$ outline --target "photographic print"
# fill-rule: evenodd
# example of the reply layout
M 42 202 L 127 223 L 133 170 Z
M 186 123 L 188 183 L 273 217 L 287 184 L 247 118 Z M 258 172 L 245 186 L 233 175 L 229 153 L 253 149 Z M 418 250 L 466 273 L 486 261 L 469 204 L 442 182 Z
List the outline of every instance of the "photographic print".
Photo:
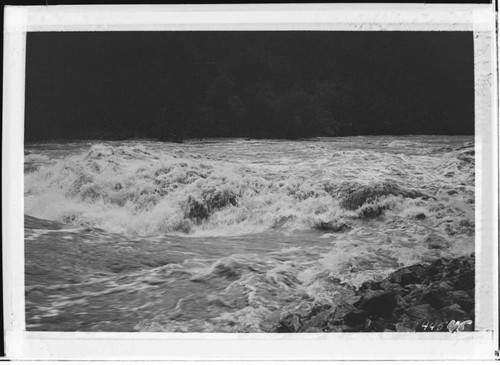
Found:
M 124 6 L 116 15 L 112 7 L 33 8 L 9 13 L 6 36 L 6 92 L 6 151 L 3 164 L 12 175 L 3 191 L 9 207 L 3 224 L 12 227 L 6 237 L 7 318 L 8 352 L 18 358 L 189 359 L 409 359 L 492 358 L 496 325 L 497 167 L 494 43 L 485 7 L 466 7 L 461 11 L 354 11 L 328 6 L 318 12 L 299 5 L 279 8 L 161 7 L 159 11 Z M 95 352 L 82 352 L 83 339 Z
M 31 33 L 27 34 L 25 157 L 25 270 L 27 330 L 46 331 L 286 332 L 447 331 L 450 321 L 466 322 L 464 330 L 474 329 L 474 244 L 475 226 L 473 33 L 469 32 L 228 32 L 83 32 Z

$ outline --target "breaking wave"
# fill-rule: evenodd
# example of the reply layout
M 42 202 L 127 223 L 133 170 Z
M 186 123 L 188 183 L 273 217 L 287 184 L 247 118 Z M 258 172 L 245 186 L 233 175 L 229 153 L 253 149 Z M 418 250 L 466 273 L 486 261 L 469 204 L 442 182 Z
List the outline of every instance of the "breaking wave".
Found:
M 292 152 L 291 158 L 285 151 L 274 157 L 272 149 L 260 156 L 258 148 L 249 154 L 235 143 L 233 149 L 227 148 L 225 155 L 210 155 L 196 145 L 186 146 L 133 143 L 119 145 L 95 144 L 85 152 L 57 159 L 47 164 L 47 156 L 26 155 L 26 163 L 41 161 L 45 162 L 25 175 L 25 212 L 30 215 L 72 224 L 101 227 L 111 232 L 138 235 L 174 234 L 189 235 L 237 235 L 273 229 L 291 230 L 314 229 L 333 232 L 346 229 L 359 219 L 368 220 L 382 217 L 422 217 L 438 219 L 466 213 L 464 218 L 472 218 L 469 204 L 474 198 L 474 145 L 462 145 L 454 150 L 426 155 L 413 155 L 354 149 L 340 151 L 323 149 L 320 142 L 302 142 L 310 148 Z M 392 141 L 387 147 L 395 147 Z M 449 202 L 444 206 L 443 199 Z

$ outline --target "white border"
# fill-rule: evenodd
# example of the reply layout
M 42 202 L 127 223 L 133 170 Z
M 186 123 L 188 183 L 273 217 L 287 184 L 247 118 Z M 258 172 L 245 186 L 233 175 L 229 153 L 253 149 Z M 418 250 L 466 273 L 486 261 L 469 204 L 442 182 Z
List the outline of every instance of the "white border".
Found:
M 493 359 L 497 335 L 497 317 L 498 177 L 498 157 L 496 113 L 496 69 L 493 8 L 487 5 L 430 6 L 426 5 L 295 5 L 286 5 L 199 6 L 191 5 L 167 6 L 83 6 L 5 7 L 4 49 L 3 190 L 4 307 L 7 356 L 14 359 L 241 359 L 323 360 L 364 359 Z M 477 264 L 476 323 L 479 332 L 454 334 L 441 333 L 309 334 L 230 334 L 130 333 L 69 333 L 25 332 L 24 327 L 23 151 L 24 111 L 25 44 L 27 31 L 228 30 L 337 30 L 473 31 L 475 39 L 476 131 L 476 257 Z

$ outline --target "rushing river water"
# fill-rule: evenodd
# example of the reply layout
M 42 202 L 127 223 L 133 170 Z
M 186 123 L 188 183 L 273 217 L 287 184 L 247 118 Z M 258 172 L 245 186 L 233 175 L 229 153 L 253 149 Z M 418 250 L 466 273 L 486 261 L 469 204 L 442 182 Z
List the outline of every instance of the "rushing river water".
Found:
M 474 140 L 472 136 L 430 136 L 384 137 L 320 138 L 306 141 L 236 140 L 202 140 L 179 144 L 148 141 L 39 143 L 25 145 L 25 264 L 27 329 L 54 331 L 137 331 L 248 332 L 270 331 L 281 315 L 322 303 L 334 304 L 349 294 L 347 288 L 371 279 L 379 279 L 401 266 L 472 253 L 474 249 Z

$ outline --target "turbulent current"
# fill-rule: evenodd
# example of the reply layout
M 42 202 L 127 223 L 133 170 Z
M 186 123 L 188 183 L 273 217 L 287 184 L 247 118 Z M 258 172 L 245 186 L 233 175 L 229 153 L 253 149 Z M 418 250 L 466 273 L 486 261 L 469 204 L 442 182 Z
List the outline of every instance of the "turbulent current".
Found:
M 472 136 L 392 136 L 330 138 L 299 141 L 243 140 L 201 140 L 179 144 L 149 141 L 99 142 L 90 141 L 29 144 L 25 145 L 25 250 L 26 318 L 27 330 L 76 331 L 259 332 L 270 331 L 283 315 L 324 303 L 335 305 L 365 281 L 379 279 L 403 265 L 429 262 L 440 257 L 456 257 L 474 252 L 474 140 Z

